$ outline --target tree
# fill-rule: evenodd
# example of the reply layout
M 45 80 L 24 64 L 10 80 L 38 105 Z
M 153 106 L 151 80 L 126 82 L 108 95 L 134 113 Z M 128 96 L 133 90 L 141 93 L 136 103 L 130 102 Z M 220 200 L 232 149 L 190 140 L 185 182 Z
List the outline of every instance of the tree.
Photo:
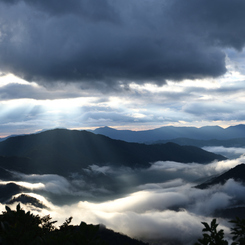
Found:
M 235 225 L 235 227 L 231 228 L 231 233 L 233 236 L 232 238 L 234 242 L 233 241 L 232 245 L 244 245 L 245 243 L 245 220 L 237 217 L 235 220 L 233 220 L 229 221 Z
M 17 204 L 16 210 L 12 210 L 7 206 L 4 208 L 7 210 L 0 214 L 0 245 L 44 245 L 42 244 L 49 245 L 115 245 L 113 244 L 122 245 L 146 245 L 148 244 L 130 238 L 126 236 L 112 231 L 98 225 L 89 225 L 82 221 L 79 225 L 71 226 L 72 217 L 68 218 L 61 226 L 57 227 L 54 226 L 55 223 L 49 215 L 42 217 L 32 214 L 21 209 L 20 204 Z
M 204 222 L 202 222 L 205 228 L 201 231 L 205 232 L 209 232 L 203 234 L 203 238 L 202 239 L 198 239 L 198 242 L 194 244 L 197 245 L 228 245 L 228 243 L 225 239 L 224 241 L 224 232 L 222 229 L 218 231 L 217 232 L 217 228 L 219 224 L 216 223 L 216 219 L 213 219 L 211 222 L 210 227 L 208 223 Z
M 41 217 L 38 215 L 34 215 L 21 209 L 20 204 L 17 204 L 16 211 L 12 210 L 7 206 L 4 208 L 7 210 L 0 215 L 0 244 L 38 244 L 42 241 L 42 237 L 46 234 L 56 229 L 53 224 L 57 221 L 49 221 L 52 219 L 48 216 Z
M 16 210 L 12 210 L 7 206 L 4 208 L 7 210 L 0 215 L 0 245 L 11 244 L 11 245 L 42 244 L 73 244 L 88 245 L 86 244 L 95 245 L 101 245 L 105 243 L 99 240 L 97 236 L 99 228 L 99 225 L 96 226 L 92 225 L 88 225 L 83 222 L 81 222 L 80 226 L 76 226 L 70 225 L 72 217 L 68 218 L 58 229 L 54 225 L 57 221 L 51 221 L 52 219 L 49 215 L 42 217 L 32 214 L 21 209 L 20 204 L 17 204 Z
M 206 222 L 202 222 L 202 223 L 205 227 L 202 231 L 204 232 L 203 236 L 204 237 L 200 239 L 199 238 L 197 243 L 194 244 L 197 245 L 228 245 L 228 243 L 224 238 L 224 232 L 222 229 L 218 231 L 217 230 L 218 225 L 216 222 L 216 218 L 211 221 L 210 227 Z M 229 222 L 235 225 L 231 229 L 231 235 L 233 235 L 232 239 L 233 241 L 231 245 L 244 245 L 245 243 L 245 220 L 237 217 L 235 220 L 230 220 Z

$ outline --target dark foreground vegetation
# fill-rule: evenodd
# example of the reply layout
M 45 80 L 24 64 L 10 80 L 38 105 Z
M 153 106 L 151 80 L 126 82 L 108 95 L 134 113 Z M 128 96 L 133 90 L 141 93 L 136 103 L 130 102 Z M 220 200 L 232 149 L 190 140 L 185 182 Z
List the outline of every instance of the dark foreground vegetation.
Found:
M 146 243 L 132 239 L 126 236 L 105 228 L 103 225 L 89 225 L 83 222 L 81 222 L 79 226 L 75 226 L 71 225 L 72 217 L 68 218 L 59 228 L 55 227 L 56 221 L 52 221 L 52 219 L 49 215 L 42 217 L 33 214 L 29 212 L 25 212 L 18 203 L 16 210 L 11 210 L 7 205 L 5 210 L 0 216 L 0 245 L 19 245 L 50 244 L 54 245 L 58 244 L 73 245 L 116 245 L 146 245 Z
M 206 222 L 202 222 L 205 228 L 203 230 L 203 238 L 199 239 L 197 243 L 194 244 L 196 245 L 228 245 L 228 241 L 224 238 L 224 232 L 221 228 L 221 230 L 217 230 L 218 224 L 214 218 L 209 226 Z M 237 219 L 229 221 L 234 225 L 231 229 L 232 241 L 233 239 L 232 245 L 244 245 L 245 243 L 245 219 L 235 218 Z
M 121 234 L 108 229 L 103 225 L 89 225 L 82 221 L 79 225 L 71 225 L 72 217 L 68 218 L 62 225 L 57 228 L 55 225 L 56 221 L 52 221 L 52 219 L 49 215 L 41 217 L 25 211 L 21 208 L 19 203 L 14 211 L 7 206 L 5 211 L 0 215 L 0 245 L 23 245 L 50 244 L 54 245 L 58 244 L 73 245 L 128 245 L 147 245 L 146 243 L 133 239 Z M 213 219 L 210 225 L 205 222 L 201 222 L 204 226 L 203 233 L 203 237 L 198 240 L 194 245 L 228 245 L 228 241 L 224 237 L 224 230 L 218 230 L 218 224 L 215 218 Z M 245 245 L 245 219 L 235 218 L 237 219 L 229 221 L 234 225 L 231 229 L 232 241 L 233 239 L 232 245 Z

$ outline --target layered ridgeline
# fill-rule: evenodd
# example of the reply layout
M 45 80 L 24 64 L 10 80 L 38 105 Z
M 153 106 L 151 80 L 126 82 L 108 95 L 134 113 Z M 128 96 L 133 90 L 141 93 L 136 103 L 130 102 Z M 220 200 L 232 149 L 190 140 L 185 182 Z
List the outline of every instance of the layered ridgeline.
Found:
M 190 145 L 198 147 L 213 146 L 233 147 L 245 147 L 245 138 L 235 138 L 224 140 L 211 139 L 209 140 L 201 140 L 186 138 L 177 138 L 175 139 L 163 140 L 159 140 L 152 143 L 155 144 L 164 144 L 170 142 L 175 143 L 181 145 Z
M 129 142 L 148 143 L 159 143 L 174 142 L 178 144 L 185 145 L 207 146 L 210 145 L 221 145 L 225 144 L 228 146 L 241 145 L 245 146 L 245 125 L 238 125 L 234 126 L 231 126 L 225 129 L 221 127 L 217 126 L 207 126 L 199 128 L 193 127 L 182 127 L 166 126 L 151 130 L 140 131 L 122 130 L 118 130 L 108 127 L 104 127 L 96 129 L 92 131 L 97 134 L 101 134 L 109 137 L 113 139 L 117 139 L 122 140 Z M 233 138 L 235 140 L 228 141 Z
M 118 166 L 125 166 L 133 168 L 145 168 L 150 167 L 152 162 L 161 161 L 173 161 L 187 163 L 191 162 L 206 163 L 216 160 L 225 160 L 223 156 L 208 152 L 196 147 L 188 146 L 180 146 L 173 143 L 150 145 L 135 143 L 129 143 L 118 140 L 114 140 L 102 135 L 97 135 L 90 132 L 73 130 L 59 129 L 54 129 L 37 134 L 18 136 L 9 138 L 4 141 L 0 142 L 0 168 L 29 173 L 37 173 L 42 174 L 46 173 L 66 176 L 73 172 L 78 172 L 82 169 L 94 164 L 99 166 L 103 166 L 108 164 Z
M 245 184 L 245 164 L 240 164 L 235 167 L 218 176 L 214 177 L 207 181 L 195 187 L 197 188 L 206 189 L 215 185 L 224 185 L 228 180 L 233 179 L 233 180 L 242 183 L 244 186 Z
M 229 191 L 232 195 L 232 199 L 230 199 L 230 203 L 229 207 L 220 209 L 214 210 L 213 216 L 225 218 L 229 219 L 233 219 L 237 217 L 245 219 L 245 203 L 243 187 L 245 186 L 245 164 L 240 164 L 218 176 L 212 178 L 205 182 L 201 184 L 196 186 L 196 188 L 201 189 L 209 189 L 214 188 L 218 194 L 219 189 L 224 189 Z

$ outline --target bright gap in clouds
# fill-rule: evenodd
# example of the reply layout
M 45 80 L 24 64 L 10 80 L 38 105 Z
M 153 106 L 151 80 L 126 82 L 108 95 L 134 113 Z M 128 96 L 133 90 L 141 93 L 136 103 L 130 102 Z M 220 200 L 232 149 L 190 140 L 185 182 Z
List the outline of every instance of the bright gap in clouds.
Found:
M 66 127 L 68 121 L 80 116 L 81 108 L 82 105 L 88 103 L 82 99 L 69 99 L 51 100 L 47 100 L 21 99 L 16 100 L 6 101 L 0 103 L 1 110 L 2 126 L 16 127 L 21 131 L 18 133 L 24 133 L 20 129 L 24 128 L 25 133 L 31 133 L 45 128 Z M 28 131 L 33 128 L 32 132 Z
M 18 77 L 12 74 L 0 74 L 0 87 L 2 87 L 12 83 L 21 84 L 29 85 L 30 83 L 33 86 L 39 86 L 36 83 L 32 82 L 31 83 L 26 81 L 25 80 Z
M 3 75 L 0 78 L 0 111 L 1 109 L 0 117 L 1 121 L 0 132 L 0 137 L 6 136 L 12 134 L 32 133 L 44 129 L 49 129 L 59 127 L 74 129 L 90 129 L 105 126 L 109 126 L 118 129 L 145 130 L 157 128 L 163 126 L 193 126 L 198 127 L 216 125 L 223 127 L 245 123 L 244 116 L 244 98 L 243 94 L 244 88 L 244 75 L 237 71 L 233 63 L 227 61 L 227 67 L 229 71 L 223 76 L 215 79 L 195 80 L 184 80 L 180 82 L 169 81 L 165 84 L 161 86 L 154 85 L 149 83 L 140 85 L 132 82 L 127 89 L 124 88 L 120 91 L 115 92 L 109 90 L 108 94 L 90 88 L 86 89 L 81 89 L 79 83 L 70 83 L 66 84 L 58 83 L 50 87 L 44 87 L 34 82 L 30 83 L 11 74 Z M 234 112 L 233 108 L 238 108 Z
M 75 92 L 73 86 L 68 86 L 70 95 L 70 97 L 66 95 L 66 86 L 59 86 L 50 90 L 39 85 L 34 82 L 30 83 L 13 75 L 9 74 L 0 76 L 0 89 L 2 89 L 0 96 L 0 118 L 1 122 L 0 137 L 4 137 L 10 134 L 15 134 L 32 133 L 39 130 L 60 127 L 78 127 L 82 125 L 81 115 L 83 111 L 83 107 L 90 106 L 97 98 L 85 96 L 85 97 L 74 96 Z

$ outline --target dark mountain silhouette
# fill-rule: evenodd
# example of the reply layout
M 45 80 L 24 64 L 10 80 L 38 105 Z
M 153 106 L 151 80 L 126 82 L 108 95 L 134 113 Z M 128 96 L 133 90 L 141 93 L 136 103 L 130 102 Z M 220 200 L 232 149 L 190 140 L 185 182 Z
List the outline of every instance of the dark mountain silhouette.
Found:
M 20 134 L 22 135 L 13 134 L 15 135 L 10 135 L 6 137 L 0 138 L 0 142 L 1 142 L 9 138 L 19 136 L 26 135 L 24 134 Z
M 209 188 L 209 187 L 214 185 L 219 184 L 223 185 L 226 181 L 230 179 L 235 179 L 233 180 L 241 182 L 245 184 L 245 164 L 240 164 L 226 172 L 217 177 L 212 178 L 212 179 L 205 182 L 195 187 L 197 188 L 204 189 Z
M 14 183 L 11 182 L 7 184 L 0 184 L 0 201 L 1 203 L 5 203 L 9 201 L 12 197 L 12 196 L 27 190 L 27 189 L 20 186 Z
M 13 137 L 20 136 L 29 135 L 27 134 L 12 134 L 14 135 L 10 135 L 6 137 L 0 138 L 0 142 L 1 142 L 7 139 Z M 52 130 L 50 129 L 44 129 L 37 131 L 34 133 L 32 134 L 38 134 L 42 132 L 44 132 L 48 130 Z
M 218 126 L 207 126 L 199 128 L 193 127 L 181 127 L 167 126 L 151 130 L 140 131 L 122 130 L 118 130 L 108 127 L 104 127 L 96 129 L 92 131 L 97 134 L 101 134 L 109 137 L 113 139 L 117 139 L 122 140 L 129 142 L 147 143 L 151 143 L 160 140 L 170 140 L 178 138 L 186 138 L 200 140 L 209 140 L 213 139 L 224 140 L 236 138 L 245 138 L 245 125 L 235 125 L 237 126 L 232 126 L 225 129 Z
M 50 209 L 46 206 L 39 200 L 38 199 L 26 194 L 22 194 L 16 197 L 14 197 L 7 201 L 6 204 L 20 203 L 24 204 L 28 204 L 33 206 L 37 208 L 44 209 L 42 208 Z
M 100 228 L 98 234 L 101 240 L 106 241 L 104 242 L 108 245 L 116 245 L 114 244 L 121 245 L 148 245 L 150 244 L 134 239 L 133 239 L 125 235 L 114 231 L 110 229 L 108 229 L 102 225 L 100 225 Z
M 0 137 L 0 142 L 1 142 L 7 139 L 8 138 L 12 137 L 13 136 L 9 136 L 1 138 Z
M 6 169 L 10 170 L 8 171 L 12 171 L 23 172 L 29 174 L 33 173 L 34 169 L 33 168 L 31 159 L 27 157 L 9 156 L 0 156 L 0 178 L 5 180 L 5 179 L 9 180 L 10 176 L 13 176 L 8 172 L 6 172 Z
M 111 164 L 116 165 L 121 165 L 136 168 L 141 167 L 145 168 L 149 167 L 151 162 L 162 160 L 163 161 L 167 160 L 187 163 L 190 162 L 207 163 L 216 160 L 225 160 L 223 156 L 214 154 L 192 146 L 182 146 L 172 143 L 153 145 L 148 145 L 136 143 L 129 143 L 118 140 L 114 140 L 102 135 L 97 135 L 90 132 L 73 130 L 60 129 L 56 129 L 35 134 L 21 136 L 12 137 L 0 143 L 0 155 L 5 156 L 0 159 L 0 167 L 23 172 L 28 173 L 54 173 L 66 176 L 73 172 L 78 172 L 83 168 L 85 168 L 92 164 L 101 165 Z M 24 163 L 18 164 L 13 157 L 9 168 L 6 162 L 10 159 L 6 158 L 16 156 Z M 20 165 L 22 166 L 20 170 Z

